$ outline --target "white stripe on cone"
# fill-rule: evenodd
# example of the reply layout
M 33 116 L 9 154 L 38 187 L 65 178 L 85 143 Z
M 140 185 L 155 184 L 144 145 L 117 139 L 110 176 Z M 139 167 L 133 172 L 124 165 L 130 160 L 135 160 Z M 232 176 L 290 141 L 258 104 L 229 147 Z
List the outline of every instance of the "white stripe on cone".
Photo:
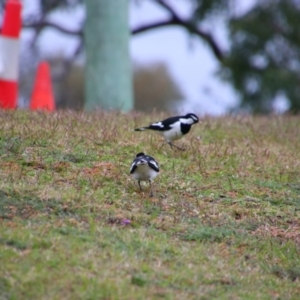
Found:
M 1 52 L 0 54 L 0 74 L 4 72 L 4 66 L 1 56 Z
M 19 39 L 11 38 L 1 35 L 0 36 L 0 79 L 12 81 L 17 81 L 18 77 L 19 52 Z

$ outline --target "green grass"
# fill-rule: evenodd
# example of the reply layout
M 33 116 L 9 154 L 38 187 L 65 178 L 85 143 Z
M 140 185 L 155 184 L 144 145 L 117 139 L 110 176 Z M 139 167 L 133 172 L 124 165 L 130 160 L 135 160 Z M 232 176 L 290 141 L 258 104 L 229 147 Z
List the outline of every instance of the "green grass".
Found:
M 191 134 L 176 143 L 188 149 L 184 152 L 171 150 L 158 135 L 131 131 L 137 126 L 142 126 L 166 116 L 161 114 L 74 113 L 64 112 L 49 114 L 19 111 L 15 112 L 1 112 L 0 143 L 0 299 L 237 299 L 299 299 L 300 288 L 300 118 L 290 116 L 204 118 L 201 124 L 193 126 Z M 155 198 L 149 198 L 149 187 L 145 183 L 143 192 L 139 191 L 137 183 L 129 176 L 129 167 L 136 153 L 141 151 L 154 156 L 160 164 L 161 171 L 154 184 Z

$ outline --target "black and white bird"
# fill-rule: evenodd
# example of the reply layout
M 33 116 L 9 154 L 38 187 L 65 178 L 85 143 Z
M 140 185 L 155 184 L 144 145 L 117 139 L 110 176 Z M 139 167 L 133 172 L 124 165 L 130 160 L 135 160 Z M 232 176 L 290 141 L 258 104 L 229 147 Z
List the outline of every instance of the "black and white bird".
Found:
M 159 166 L 158 164 L 152 156 L 146 155 L 142 152 L 141 152 L 139 153 L 138 153 L 133 161 L 130 169 L 130 173 L 133 177 L 133 178 L 137 180 L 141 191 L 142 189 L 140 183 L 142 181 L 148 181 L 150 185 L 150 197 L 154 196 L 153 195 L 153 192 L 151 182 L 158 174 L 159 172 Z
M 165 119 L 165 120 L 150 124 L 149 126 L 137 128 L 133 129 L 136 131 L 140 131 L 151 130 L 156 132 L 163 136 L 167 143 L 172 147 L 174 146 L 183 151 L 183 149 L 173 144 L 173 140 L 174 141 L 179 139 L 189 132 L 193 124 L 198 123 L 199 119 L 194 113 L 189 113 L 184 116 L 176 116 Z

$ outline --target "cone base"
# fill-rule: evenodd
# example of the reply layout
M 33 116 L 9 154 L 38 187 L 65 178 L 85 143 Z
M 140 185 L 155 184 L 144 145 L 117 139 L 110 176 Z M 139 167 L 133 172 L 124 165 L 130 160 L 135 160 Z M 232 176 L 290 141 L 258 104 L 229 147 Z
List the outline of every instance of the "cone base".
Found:
M 15 109 L 17 106 L 17 100 L 18 88 L 18 84 L 15 82 L 3 80 L 0 79 L 0 108 L 7 109 Z

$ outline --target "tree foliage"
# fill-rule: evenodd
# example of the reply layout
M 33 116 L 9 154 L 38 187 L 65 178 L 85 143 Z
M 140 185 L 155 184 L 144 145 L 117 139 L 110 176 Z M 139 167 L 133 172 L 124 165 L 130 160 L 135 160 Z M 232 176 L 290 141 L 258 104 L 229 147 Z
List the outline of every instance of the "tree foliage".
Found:
M 297 25 L 300 19 L 300 1 L 290 0 L 269 0 L 260 2 L 251 10 L 244 15 L 230 20 L 230 35 L 232 46 L 229 54 L 224 61 L 222 74 L 226 78 L 231 81 L 242 97 L 241 106 L 256 112 L 263 112 L 268 113 L 272 110 L 274 99 L 279 95 L 284 95 L 289 101 L 290 111 L 295 113 L 300 111 L 300 32 Z
M 141 34 L 150 30 L 173 26 L 181 27 L 186 30 L 188 34 L 195 36 L 206 44 L 219 62 L 220 68 L 219 76 L 230 82 L 237 91 L 240 97 L 240 108 L 251 112 L 268 113 L 272 111 L 275 99 L 280 95 L 285 97 L 289 101 L 290 111 L 296 113 L 300 112 L 300 31 L 297 26 L 300 19 L 300 0 L 273 0 L 255 1 L 252 7 L 244 13 L 239 13 L 236 6 L 241 2 L 237 0 L 183 0 L 189 5 L 193 7 L 189 16 L 183 17 L 176 9 L 175 0 L 131 0 L 139 5 L 144 1 L 150 1 L 168 13 L 167 17 L 148 23 L 142 24 L 132 29 L 132 35 Z M 41 10 L 35 15 L 25 16 L 23 27 L 34 29 L 37 37 L 44 28 L 51 27 L 63 33 L 79 37 L 79 42 L 71 59 L 75 59 L 83 51 L 83 35 L 82 24 L 76 28 L 66 28 L 60 24 L 51 22 L 47 17 L 53 10 L 76 7 L 78 5 L 83 5 L 84 1 L 76 0 L 39 0 Z M 228 30 L 230 39 L 230 49 L 222 49 L 221 44 L 216 38 L 214 33 L 213 20 L 220 17 Z M 2 4 L 5 0 L 0 0 Z

